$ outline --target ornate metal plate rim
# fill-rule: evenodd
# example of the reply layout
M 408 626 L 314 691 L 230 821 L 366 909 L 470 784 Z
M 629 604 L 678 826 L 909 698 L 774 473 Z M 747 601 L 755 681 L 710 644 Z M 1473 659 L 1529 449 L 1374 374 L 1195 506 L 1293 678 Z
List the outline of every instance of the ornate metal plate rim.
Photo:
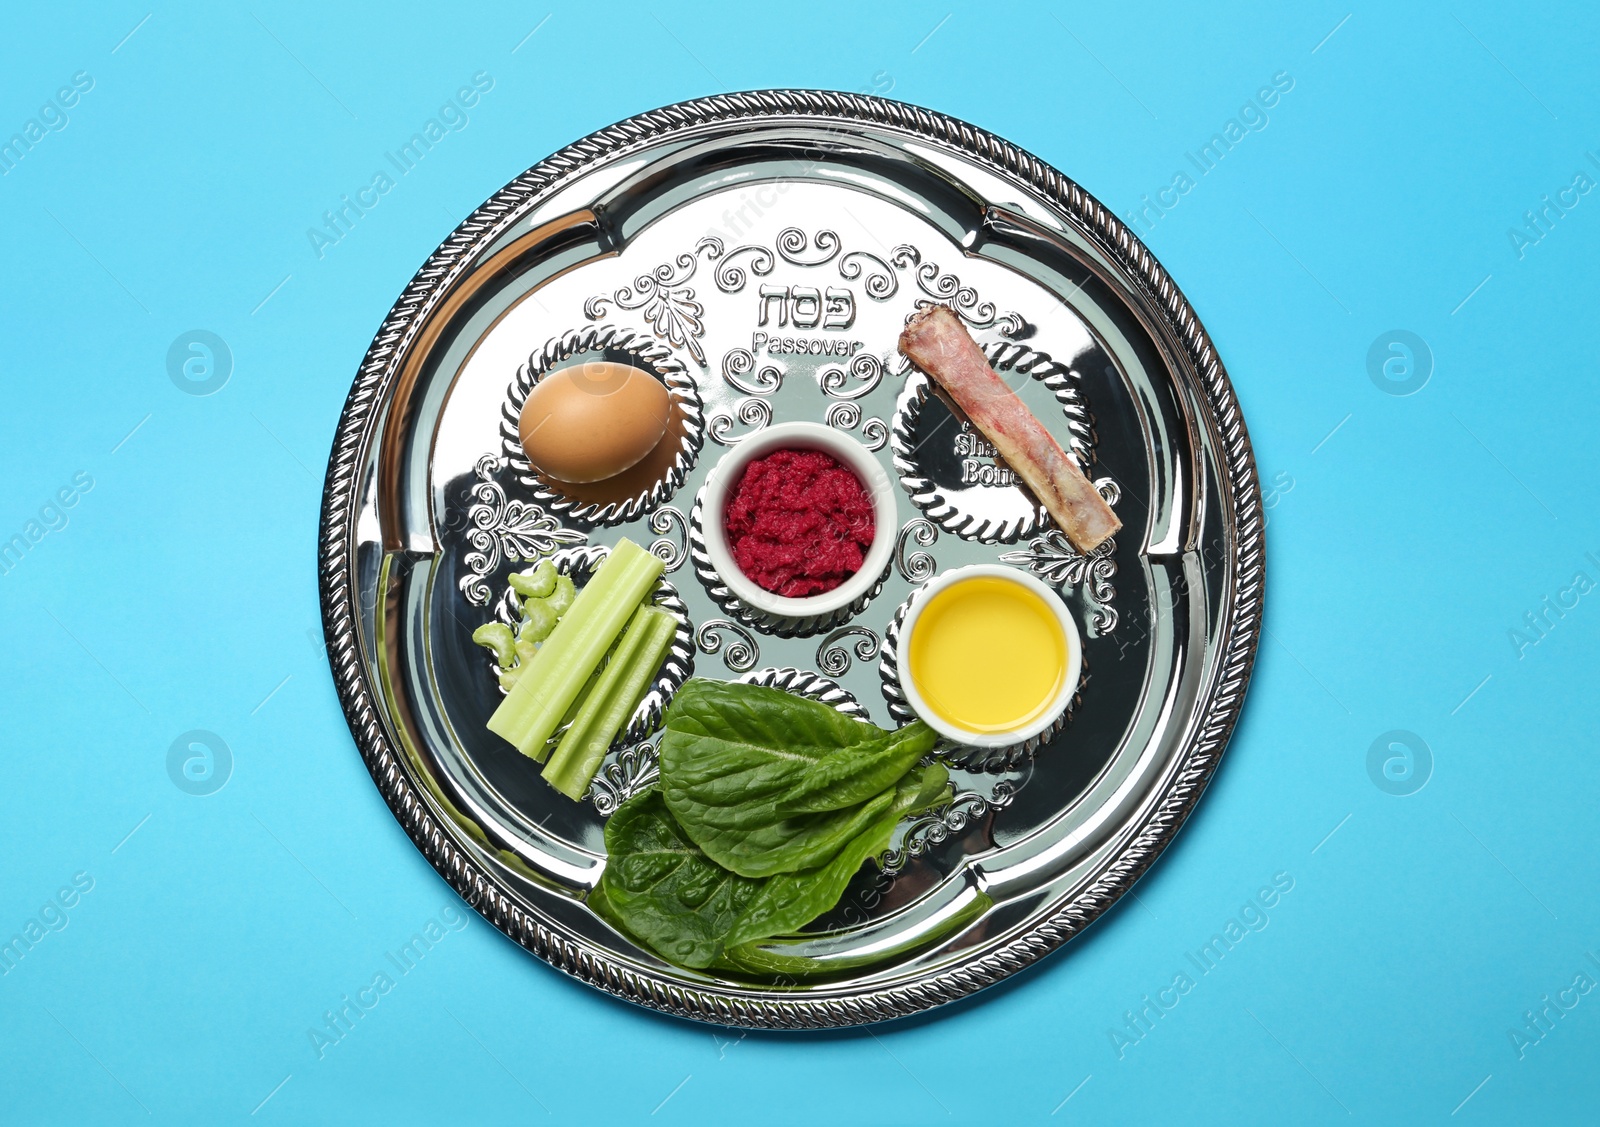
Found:
M 330 667 L 353 738 L 387 804 L 424 856 L 476 911 L 531 952 L 572 976 L 623 999 L 687 1018 L 723 1024 L 767 1028 L 825 1028 L 864 1024 L 905 1016 L 969 995 L 1022 969 L 1064 943 L 1116 901 L 1172 840 L 1214 772 L 1241 709 L 1259 638 L 1264 591 L 1264 531 L 1255 461 L 1239 404 L 1215 349 L 1191 306 L 1162 266 L 1114 214 L 1050 165 L 991 133 L 933 111 L 870 96 L 818 90 L 763 90 L 701 98 L 646 112 L 592 134 L 540 162 L 493 195 L 453 232 L 414 276 L 386 317 L 364 358 L 339 420 L 325 484 L 319 535 L 319 586 Z M 387 732 L 361 650 L 354 550 L 362 471 L 396 378 L 423 324 L 479 253 L 566 179 L 600 161 L 647 143 L 729 121 L 776 119 L 885 129 L 949 151 L 1022 186 L 1057 209 L 1143 295 L 1180 346 L 1202 417 L 1218 446 L 1225 470 L 1218 483 L 1232 534 L 1232 581 L 1223 599 L 1217 662 L 1192 728 L 1162 792 L 1152 795 L 1141 824 L 1107 864 L 1051 915 L 967 961 L 911 981 L 847 994 L 797 995 L 674 981 L 571 935 L 552 919 L 527 911 L 488 868 L 479 864 L 438 816 Z

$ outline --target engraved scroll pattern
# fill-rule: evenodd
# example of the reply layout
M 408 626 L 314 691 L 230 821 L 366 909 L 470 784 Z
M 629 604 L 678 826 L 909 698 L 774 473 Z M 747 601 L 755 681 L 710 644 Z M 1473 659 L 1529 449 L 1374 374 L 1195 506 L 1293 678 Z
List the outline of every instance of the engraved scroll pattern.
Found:
M 636 276 L 633 282 L 610 293 L 589 297 L 583 309 L 591 321 L 604 317 L 609 306 L 642 313 L 657 337 L 687 351 L 702 368 L 709 366 L 700 340 L 705 334 L 705 310 L 690 284 L 702 261 L 716 264 L 711 278 L 722 293 L 740 293 L 753 277 L 769 276 L 779 260 L 808 269 L 834 264 L 842 281 L 859 281 L 868 298 L 883 302 L 899 293 L 899 270 L 911 270 L 923 297 L 917 299 L 918 308 L 937 303 L 949 304 L 972 328 L 996 328 L 1005 336 L 1016 337 L 1026 324 L 1017 312 L 998 312 L 994 303 L 981 301 L 975 288 L 923 258 L 919 249 L 904 243 L 894 248 L 886 259 L 865 250 L 846 251 L 837 232 L 820 228 L 813 236 L 794 226 L 778 233 L 772 249 L 753 243 L 728 249 L 715 235 L 700 239 L 693 249 Z M 876 389 L 883 377 L 883 359 L 864 353 L 853 358 L 848 367 L 832 367 L 819 373 L 824 393 L 835 399 L 856 399 Z M 721 374 L 725 382 L 746 395 L 763 396 L 778 391 L 785 372 L 772 364 L 758 367 L 751 351 L 736 347 L 724 357 Z
M 468 510 L 469 529 L 466 538 L 472 549 L 463 558 L 468 572 L 458 582 L 467 601 L 478 606 L 488 605 L 491 594 L 486 578 L 503 560 L 514 561 L 534 560 L 553 552 L 562 546 L 582 543 L 586 539 L 582 533 L 562 527 L 556 518 L 535 503 L 509 499 L 494 475 L 503 468 L 501 460 L 493 454 L 485 454 L 475 465 L 476 482 L 470 492 L 477 500 Z
M 1115 597 L 1113 579 L 1117 573 L 1115 537 L 1109 538 L 1087 555 L 1078 552 L 1059 529 L 1053 528 L 1029 541 L 1027 549 L 1002 553 L 999 560 L 1028 568 L 1046 582 L 1058 588 L 1085 584 L 1096 605 L 1092 622 L 1097 632 L 1106 635 L 1114 631 L 1118 622 L 1118 612 L 1112 604 Z M 1120 489 L 1111 478 L 1102 478 L 1095 481 L 1096 488 L 1111 505 L 1120 499 Z
M 695 275 L 703 255 L 713 260 L 723 255 L 723 243 L 709 235 L 697 242 L 693 253 L 681 253 L 673 260 L 636 277 L 632 285 L 624 285 L 609 295 L 595 295 L 585 302 L 584 313 L 591 320 L 598 320 L 605 316 L 608 303 L 621 309 L 641 311 L 657 336 L 675 347 L 686 348 L 703 368 L 707 363 L 699 338 L 704 335 L 704 308 L 695 298 L 694 290 L 685 284 Z

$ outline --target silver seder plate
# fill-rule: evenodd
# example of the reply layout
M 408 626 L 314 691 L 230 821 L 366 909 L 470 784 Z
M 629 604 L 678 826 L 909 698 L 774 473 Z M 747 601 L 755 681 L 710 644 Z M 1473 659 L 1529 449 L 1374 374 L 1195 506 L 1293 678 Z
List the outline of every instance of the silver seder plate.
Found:
M 1062 944 L 1109 907 L 1170 842 L 1217 766 L 1246 689 L 1261 622 L 1264 550 L 1258 477 L 1240 408 L 1208 336 L 1168 274 L 1111 212 L 1056 170 L 995 136 L 923 108 L 843 93 L 778 90 L 706 98 L 643 114 L 589 136 L 538 164 L 486 201 L 426 262 L 389 313 L 362 364 L 340 421 L 328 471 L 320 537 L 321 596 L 331 667 L 356 744 L 395 816 L 443 877 L 494 926 L 559 969 L 621 998 L 696 1020 L 757 1027 L 832 1027 L 886 1020 L 958 999 L 1012 974 Z M 895 678 L 897 624 L 914 589 L 942 569 L 994 560 L 1034 571 L 1070 605 L 1084 634 L 1086 676 L 1069 714 L 1028 746 L 950 756 L 955 798 L 901 827 L 881 864 L 865 866 L 836 909 L 783 948 L 807 969 L 776 979 L 741 979 L 676 968 L 619 935 L 585 905 L 603 870 L 605 817 L 655 778 L 656 724 L 673 688 L 690 674 L 777 684 L 894 727 L 909 717 Z M 508 613 L 505 575 L 547 554 L 578 576 L 624 535 L 660 554 L 669 569 L 655 599 L 681 619 L 664 672 L 581 804 L 555 794 L 528 760 L 483 727 L 500 696 L 487 653 L 469 641 L 474 627 Z M 866 598 L 834 615 L 776 622 L 737 601 L 706 559 L 697 494 L 716 459 L 753 430 L 786 420 L 824 421 L 874 449 L 902 491 L 894 562 Z M 1082 557 L 895 348 L 905 319 L 926 302 L 950 304 L 1025 402 L 1073 453 L 1124 522 L 1115 540 Z M 560 365 L 602 357 L 629 362 L 662 378 L 678 407 L 673 438 L 626 495 L 563 497 L 530 470 L 516 442 L 516 411 L 534 382 Z

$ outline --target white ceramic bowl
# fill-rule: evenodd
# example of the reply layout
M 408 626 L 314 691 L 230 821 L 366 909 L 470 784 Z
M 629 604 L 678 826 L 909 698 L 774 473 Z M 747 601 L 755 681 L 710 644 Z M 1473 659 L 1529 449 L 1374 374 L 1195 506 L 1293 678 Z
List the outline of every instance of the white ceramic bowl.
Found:
M 877 459 L 861 443 L 833 428 L 812 422 L 791 422 L 768 427 L 743 439 L 719 460 L 706 479 L 702 504 L 702 527 L 707 553 L 720 579 L 740 601 L 751 608 L 784 617 L 807 617 L 838 611 L 867 593 L 889 564 L 898 527 L 895 492 L 888 475 Z M 748 463 L 781 449 L 809 449 L 827 453 L 855 473 L 873 499 L 875 514 L 874 539 L 859 571 L 833 590 L 802 598 L 784 597 L 765 590 L 745 576 L 734 559 L 726 534 L 724 513 L 729 491 L 736 485 Z
M 1082 644 L 1077 625 L 1069 609 L 1055 591 L 1031 573 L 1003 565 L 984 564 L 961 567 L 941 573 L 928 582 L 913 596 L 898 634 L 898 678 L 905 699 L 916 714 L 943 737 L 963 745 L 986 748 L 1004 747 L 1023 742 L 1048 730 L 1067 708 L 1079 684 L 1082 668 Z M 1003 732 L 978 733 L 954 726 L 935 713 L 918 690 L 909 667 L 910 643 L 925 608 L 936 594 L 959 581 L 980 576 L 993 577 L 1016 583 L 1042 598 L 1053 611 L 1066 640 L 1067 668 L 1060 688 L 1050 706 L 1030 725 Z

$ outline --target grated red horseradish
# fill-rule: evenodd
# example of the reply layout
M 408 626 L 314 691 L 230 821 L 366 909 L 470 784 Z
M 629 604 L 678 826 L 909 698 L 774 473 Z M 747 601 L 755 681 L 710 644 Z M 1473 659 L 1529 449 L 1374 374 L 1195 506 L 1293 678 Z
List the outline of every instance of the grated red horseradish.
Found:
M 781 449 L 749 463 L 727 502 L 723 522 L 733 557 L 744 575 L 766 591 L 785 597 L 801 598 L 833 590 L 859 571 L 875 536 L 875 509 L 870 494 L 859 478 L 830 454 L 815 450 Z

